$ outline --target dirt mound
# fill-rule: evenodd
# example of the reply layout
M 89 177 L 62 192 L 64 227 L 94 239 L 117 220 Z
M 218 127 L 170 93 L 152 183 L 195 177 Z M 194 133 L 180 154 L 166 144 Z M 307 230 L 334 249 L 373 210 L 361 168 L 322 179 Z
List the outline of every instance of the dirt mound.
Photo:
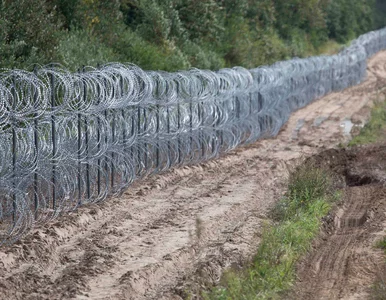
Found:
M 374 248 L 375 242 L 385 235 L 386 223 L 386 187 L 383 183 L 386 179 L 386 146 L 369 146 L 346 150 L 332 150 L 326 151 L 312 158 L 312 159 L 346 179 L 347 186 L 344 190 L 342 202 L 337 209 L 326 218 L 323 231 L 320 237 L 315 243 L 312 252 L 300 264 L 298 268 L 298 283 L 292 296 L 293 299 L 364 299 L 368 298 L 369 288 L 382 270 L 382 266 L 385 262 L 382 250 Z
M 363 146 L 350 148 L 336 149 L 329 149 L 306 159 L 306 162 L 316 167 L 329 170 L 332 174 L 337 175 L 343 178 L 347 186 L 357 186 L 366 185 L 372 183 L 382 183 L 386 182 L 386 175 L 385 171 L 386 161 L 386 145 L 370 145 L 368 146 Z

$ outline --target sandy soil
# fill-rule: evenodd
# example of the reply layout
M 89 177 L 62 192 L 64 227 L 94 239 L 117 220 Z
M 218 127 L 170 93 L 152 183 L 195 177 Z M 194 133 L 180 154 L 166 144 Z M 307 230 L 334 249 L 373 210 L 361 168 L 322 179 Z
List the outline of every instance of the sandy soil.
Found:
M 176 169 L 135 184 L 119 198 L 111 199 L 103 204 L 87 206 L 44 227 L 36 229 L 23 239 L 10 247 L 0 249 L 0 299 L 181 299 L 187 289 L 186 282 L 193 281 L 199 286 L 201 280 L 216 282 L 224 268 L 238 264 L 250 258 L 259 242 L 259 230 L 265 221 L 268 210 L 284 191 L 288 163 L 297 158 L 314 154 L 326 148 L 330 148 L 349 139 L 352 123 L 358 124 L 352 129 L 359 128 L 368 118 L 371 105 L 386 85 L 386 52 L 381 52 L 372 58 L 369 64 L 368 79 L 363 84 L 326 97 L 293 114 L 288 123 L 275 139 L 264 140 L 230 153 L 217 160 L 191 167 Z

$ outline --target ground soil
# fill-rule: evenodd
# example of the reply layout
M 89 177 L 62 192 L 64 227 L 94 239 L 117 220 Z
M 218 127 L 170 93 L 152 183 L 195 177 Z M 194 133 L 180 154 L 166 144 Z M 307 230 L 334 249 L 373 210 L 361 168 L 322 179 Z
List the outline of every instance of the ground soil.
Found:
M 135 183 L 119 198 L 110 199 L 103 204 L 86 206 L 43 227 L 37 228 L 20 241 L 11 246 L 0 249 L 0 299 L 181 299 L 190 288 L 193 297 L 201 282 L 216 283 L 225 267 L 241 264 L 252 257 L 259 242 L 259 231 L 266 220 L 269 210 L 284 192 L 288 169 L 287 165 L 300 158 L 310 156 L 349 140 L 351 132 L 357 130 L 367 121 L 374 99 L 385 99 L 382 90 L 386 85 L 386 52 L 381 52 L 372 58 L 369 63 L 367 80 L 361 85 L 325 97 L 294 113 L 287 124 L 276 138 L 263 140 L 249 146 L 238 149 L 216 160 L 199 165 L 172 170 L 166 173 Z
M 370 299 L 372 294 L 371 287 L 378 279 L 386 280 L 386 262 L 383 250 L 375 247 L 377 241 L 386 236 L 386 145 L 378 145 L 346 150 L 329 150 L 311 158 L 317 163 L 330 169 L 334 175 L 340 176 L 343 180 L 344 187 L 341 202 L 324 220 L 324 227 L 318 239 L 314 242 L 313 249 L 299 264 L 297 268 L 298 281 L 293 291 L 288 298 L 297 299 Z

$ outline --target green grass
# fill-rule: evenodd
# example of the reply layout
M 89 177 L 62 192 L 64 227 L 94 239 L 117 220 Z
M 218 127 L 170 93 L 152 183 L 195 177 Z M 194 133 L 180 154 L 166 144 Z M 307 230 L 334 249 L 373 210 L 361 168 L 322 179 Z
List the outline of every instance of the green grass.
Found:
M 380 102 L 375 105 L 372 110 L 371 115 L 370 121 L 363 127 L 359 135 L 355 137 L 350 141 L 349 146 L 361 145 L 374 143 L 378 142 L 385 141 L 386 133 L 386 102 Z
M 384 237 L 384 238 L 380 240 L 376 243 L 376 247 L 384 250 L 386 255 L 386 237 Z
M 224 275 L 219 286 L 210 291 L 203 294 L 203 298 L 207 300 L 268 299 L 278 299 L 282 293 L 291 288 L 295 280 L 295 265 L 299 258 L 309 250 L 312 242 L 318 233 L 321 225 L 321 220 L 330 210 L 332 201 L 337 199 L 333 192 L 332 179 L 328 172 L 318 169 L 306 164 L 299 167 L 290 175 L 287 195 L 273 208 L 272 217 L 277 222 L 273 225 L 267 224 L 263 232 L 260 244 L 252 263 L 244 270 L 238 271 L 229 270 Z

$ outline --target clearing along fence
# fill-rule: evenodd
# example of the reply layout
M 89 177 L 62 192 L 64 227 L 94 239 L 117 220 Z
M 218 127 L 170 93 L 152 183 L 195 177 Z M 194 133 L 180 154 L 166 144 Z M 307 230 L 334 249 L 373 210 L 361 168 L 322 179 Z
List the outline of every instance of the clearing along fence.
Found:
M 386 28 L 361 36 L 337 55 L 288 60 L 249 70 L 238 67 L 213 71 L 195 69 L 171 73 L 156 71 L 145 71 L 133 65 L 108 64 L 98 68 L 88 67 L 77 73 L 71 73 L 56 65 L 37 68 L 32 72 L 20 70 L 3 70 L 0 77 L 0 243 L 12 243 L 35 224 L 48 221 L 83 204 L 102 201 L 111 195 L 120 193 L 135 180 L 177 166 L 196 163 L 213 158 L 240 145 L 251 143 L 262 137 L 275 136 L 292 112 L 325 95 L 360 83 L 366 76 L 367 58 L 386 47 Z

